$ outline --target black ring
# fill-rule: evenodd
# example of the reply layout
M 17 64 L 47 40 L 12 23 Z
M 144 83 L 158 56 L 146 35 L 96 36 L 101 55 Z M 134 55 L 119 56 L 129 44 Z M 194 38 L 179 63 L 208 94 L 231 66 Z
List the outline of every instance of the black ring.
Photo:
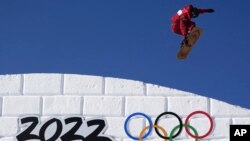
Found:
M 170 115 L 171 115 L 175 116 L 178 120 L 180 124 L 180 126 L 179 130 L 172 138 L 172 139 L 178 136 L 181 132 L 183 127 L 183 123 L 181 119 L 176 113 L 170 112 L 165 112 L 161 114 L 156 118 L 154 125 L 158 125 L 157 124 L 161 116 L 169 114 Z M 162 135 L 160 133 L 156 127 L 155 130 L 158 136 L 159 136 L 164 139 L 169 140 L 170 138 L 169 137 L 165 137 Z

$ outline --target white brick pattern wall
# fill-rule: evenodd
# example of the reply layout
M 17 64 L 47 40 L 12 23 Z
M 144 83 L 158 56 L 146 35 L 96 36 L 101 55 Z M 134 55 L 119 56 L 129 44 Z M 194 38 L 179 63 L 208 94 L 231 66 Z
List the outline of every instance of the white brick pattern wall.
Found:
M 19 117 L 26 115 L 38 115 L 41 119 L 53 116 L 64 116 L 77 115 L 87 117 L 102 117 L 106 119 L 108 123 L 108 127 L 106 134 L 111 135 L 118 141 L 131 141 L 126 135 L 123 128 L 124 122 L 128 115 L 135 112 L 143 112 L 151 116 L 153 122 L 158 115 L 166 111 L 171 111 L 176 113 L 181 116 L 183 123 L 189 113 L 196 110 L 202 110 L 207 112 L 214 118 L 215 126 L 211 135 L 204 140 L 209 141 L 229 141 L 229 124 L 250 124 L 250 110 L 236 106 L 228 104 L 224 102 L 187 92 L 160 86 L 152 84 L 148 84 L 138 81 L 105 77 L 84 75 L 64 74 L 21 74 L 19 75 L 0 75 L 0 141 L 14 141 L 15 134 L 19 131 L 18 122 Z M 208 119 L 204 116 L 197 116 L 191 119 L 191 123 L 201 134 L 206 132 L 209 126 Z M 139 134 L 143 127 L 148 124 L 144 118 L 135 118 L 130 122 L 129 127 L 134 135 Z M 164 127 L 169 132 L 178 122 L 176 118 L 162 118 L 159 124 Z M 178 141 L 188 141 L 195 140 L 188 136 L 184 131 L 178 137 Z M 161 141 L 161 139 L 153 132 L 149 140 L 154 141 Z

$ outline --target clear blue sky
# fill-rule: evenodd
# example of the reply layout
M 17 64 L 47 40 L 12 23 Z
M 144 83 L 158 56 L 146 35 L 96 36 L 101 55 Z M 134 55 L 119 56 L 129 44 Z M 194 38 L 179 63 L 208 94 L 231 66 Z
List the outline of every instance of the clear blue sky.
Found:
M 246 108 L 250 108 L 250 35 L 250 17 L 248 12 L 250 1 L 214 0 L 128 0 L 69 0 L 65 1 L 61 0 L 2 0 L 0 3 L 0 74 L 41 73 L 71 73 L 123 78 L 141 81 L 179 89 L 225 101 L 231 104 L 239 105 Z M 204 33 L 190 54 L 189 58 L 185 61 L 180 61 L 176 59 L 176 54 L 179 49 L 181 37 L 172 33 L 170 19 L 173 14 L 185 5 L 190 3 L 200 8 L 214 8 L 216 12 L 212 14 L 205 14 L 195 19 L 197 26 L 203 28 Z

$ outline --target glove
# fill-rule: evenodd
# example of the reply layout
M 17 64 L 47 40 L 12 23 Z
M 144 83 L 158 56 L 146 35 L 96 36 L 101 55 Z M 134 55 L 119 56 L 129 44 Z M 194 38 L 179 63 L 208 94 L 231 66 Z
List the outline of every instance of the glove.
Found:
M 208 9 L 207 12 L 209 13 L 213 13 L 214 11 L 214 9 Z

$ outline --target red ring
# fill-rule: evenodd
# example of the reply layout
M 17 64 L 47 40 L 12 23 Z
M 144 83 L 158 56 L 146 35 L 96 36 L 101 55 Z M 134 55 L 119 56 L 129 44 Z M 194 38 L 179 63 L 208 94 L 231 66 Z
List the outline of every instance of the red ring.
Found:
M 196 139 L 201 139 L 206 137 L 211 133 L 213 129 L 213 124 L 214 126 L 213 122 L 212 117 L 207 113 L 203 111 L 195 111 L 193 112 L 187 116 L 186 121 L 185 119 L 185 124 L 188 124 L 188 119 L 189 121 L 190 117 L 196 114 L 203 114 L 208 117 L 208 118 L 210 122 L 210 126 L 209 131 L 205 134 L 201 136 L 196 136 L 190 133 L 189 129 L 186 127 L 185 128 L 185 129 L 187 133 L 187 134 Z

